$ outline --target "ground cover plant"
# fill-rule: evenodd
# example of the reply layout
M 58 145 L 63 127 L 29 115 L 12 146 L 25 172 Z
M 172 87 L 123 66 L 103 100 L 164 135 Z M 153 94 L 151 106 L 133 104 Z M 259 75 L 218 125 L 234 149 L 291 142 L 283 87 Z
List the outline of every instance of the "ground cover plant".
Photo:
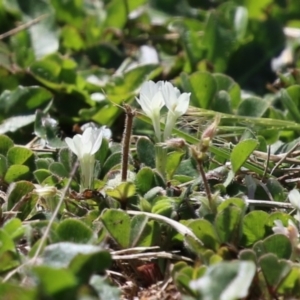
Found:
M 0 0 L 0 298 L 28 300 L 45 299 L 227 299 L 300 299 L 299 233 L 300 215 L 299 171 L 300 91 L 300 13 L 297 0 L 232 1 L 144 0 Z

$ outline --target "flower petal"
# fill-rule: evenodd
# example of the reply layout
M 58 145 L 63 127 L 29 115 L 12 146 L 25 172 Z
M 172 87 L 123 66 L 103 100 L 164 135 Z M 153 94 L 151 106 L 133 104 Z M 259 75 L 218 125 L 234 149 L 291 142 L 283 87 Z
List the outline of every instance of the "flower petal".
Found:
M 67 145 L 70 149 L 75 155 L 78 155 L 78 152 L 74 144 L 74 143 L 73 139 L 72 139 L 68 137 L 64 139 L 66 140 L 65 141 Z
M 182 93 L 179 97 L 177 101 L 178 101 L 178 103 L 175 109 L 176 114 L 180 116 L 184 114 L 187 110 L 189 106 L 190 98 L 190 93 Z
M 80 159 L 83 157 L 84 153 L 84 146 L 82 142 L 82 136 L 78 134 L 74 136 L 73 139 L 74 146 L 77 152 L 76 154 L 79 160 Z
M 83 144 L 88 143 L 86 142 L 91 141 L 93 132 L 93 128 L 91 127 L 89 127 L 85 130 L 84 131 L 82 135 L 82 140 Z
M 103 130 L 101 129 L 96 129 L 95 131 L 94 129 L 93 135 L 94 133 L 94 138 L 92 148 L 90 154 L 92 154 L 92 155 L 96 153 L 99 149 L 102 143 L 103 135 Z
M 140 90 L 140 94 L 142 94 L 146 95 L 149 99 L 153 98 L 153 97 L 157 91 L 158 91 L 159 87 L 157 84 L 152 81 L 147 81 L 143 83 Z

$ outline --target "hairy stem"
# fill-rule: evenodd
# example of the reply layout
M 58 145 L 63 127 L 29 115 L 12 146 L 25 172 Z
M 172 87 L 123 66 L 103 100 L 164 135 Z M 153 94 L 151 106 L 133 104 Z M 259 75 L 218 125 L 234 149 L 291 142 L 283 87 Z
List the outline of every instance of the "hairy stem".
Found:
M 122 141 L 122 152 L 121 173 L 121 180 L 124 182 L 128 181 L 127 180 L 128 163 L 129 159 L 130 142 L 132 129 L 133 121 L 134 115 L 135 117 L 135 112 L 129 105 L 125 104 L 124 103 L 125 113 L 126 113 L 125 126 Z
M 214 206 L 211 192 L 206 176 L 203 166 L 202 161 L 198 160 L 197 161 L 197 166 L 203 181 L 205 190 L 209 203 L 211 211 L 214 211 Z

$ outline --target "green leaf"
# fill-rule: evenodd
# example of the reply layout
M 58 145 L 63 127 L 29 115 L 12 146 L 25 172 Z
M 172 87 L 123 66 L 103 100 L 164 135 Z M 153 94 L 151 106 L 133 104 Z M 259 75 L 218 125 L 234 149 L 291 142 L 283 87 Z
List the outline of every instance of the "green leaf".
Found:
M 12 250 L 8 250 L 1 254 L 0 255 L 0 272 L 4 273 L 17 267 L 20 263 L 18 255 L 13 251 Z M 1 238 L 0 236 L 0 240 L 1 242 Z
M 144 229 L 141 233 L 137 242 L 136 246 L 144 247 L 148 247 L 153 246 L 160 244 L 161 234 L 161 228 L 157 222 L 153 220 L 147 223 Z M 131 231 L 131 237 L 133 234 L 131 229 Z
M 126 8 L 125 3 L 121 3 L 116 0 L 113 0 L 112 2 L 111 0 L 107 8 L 107 18 L 105 23 L 105 27 L 119 28 L 119 29 L 123 28 L 126 23 L 126 18 L 127 20 L 126 13 Z
M 144 195 L 145 194 L 155 186 L 154 174 L 151 168 L 147 167 L 144 167 L 140 169 L 136 176 L 135 180 L 135 184 L 139 193 L 142 195 Z
M 0 255 L 2 255 L 7 251 L 9 251 L 16 252 L 15 245 L 11 237 L 8 232 L 3 229 L 0 229 L 0 243 L 1 241 Z
M 200 219 L 192 221 L 188 225 L 188 226 L 193 232 L 196 236 L 198 238 L 202 241 L 205 247 L 211 249 L 215 251 L 217 251 L 220 245 L 218 236 L 217 235 L 215 229 L 212 224 L 208 221 L 204 219 Z
M 35 162 L 36 164 L 36 169 L 44 169 L 48 170 L 48 169 L 50 165 L 53 161 L 53 159 L 49 158 L 38 158 L 38 160 L 37 158 Z
M 197 107 L 207 109 L 212 106 L 213 99 L 217 90 L 217 84 L 215 78 L 210 73 L 206 72 L 196 72 L 188 77 L 185 73 L 181 74 L 181 80 L 184 90 L 191 93 L 191 104 Z
M 116 187 L 112 189 L 106 189 L 106 194 L 119 201 L 123 202 L 127 200 L 129 198 L 135 195 L 136 191 L 135 185 L 131 182 L 123 182 Z
M 265 10 L 272 2 L 272 0 L 264 0 L 257 2 L 256 2 L 249 0 L 243 0 L 243 3 L 246 8 L 247 8 L 249 15 L 250 18 L 258 18 L 262 16 Z
M 137 147 L 137 151 L 138 157 L 140 162 L 151 168 L 155 168 L 155 149 L 154 145 L 151 141 L 151 140 L 145 137 L 142 137 L 138 139 L 136 147 Z
M 299 286 L 299 281 L 300 271 L 299 267 L 297 267 L 293 266 L 292 270 L 289 273 L 285 278 L 280 284 L 278 290 L 277 288 L 278 293 L 283 294 L 287 294 L 292 295 L 296 298 L 299 298 L 300 292 L 298 288 Z
M 43 291 L 46 295 L 54 297 L 56 293 L 67 291 L 71 288 L 75 288 L 77 285 L 77 280 L 70 270 L 66 269 L 59 269 L 47 266 L 37 266 L 33 268 L 33 270 L 37 277 L 39 282 L 39 289 Z M 59 278 L 59 280 L 52 280 L 55 278 Z
M 217 90 L 220 91 L 225 91 L 230 95 L 231 103 L 230 103 L 232 108 L 236 109 L 238 106 L 241 100 L 241 91 L 239 85 L 230 77 L 224 74 L 218 73 L 214 74 L 213 75 L 217 84 Z
M 9 149 L 13 147 L 14 146 L 14 142 L 8 137 L 5 135 L 0 135 L 0 154 L 4 155 L 5 157 Z
M 253 279 L 256 272 L 256 267 L 254 263 L 249 261 L 241 261 L 233 261 L 231 262 L 222 262 L 214 265 L 208 268 L 205 274 L 200 278 L 191 282 L 190 287 L 197 292 L 201 293 L 201 299 L 209 299 L 232 300 L 243 298 L 247 297 L 249 288 L 250 288 Z
M 235 32 L 232 20 L 232 13 L 230 12 L 232 8 L 228 6 L 224 8 L 225 3 L 223 6 L 220 5 L 219 9 L 209 11 L 206 18 L 205 26 L 203 30 L 204 34 L 202 38 L 202 43 L 206 50 L 206 57 L 214 66 L 215 71 L 220 72 L 225 70 L 227 63 L 227 57 L 233 49 L 235 45 Z M 226 31 L 223 24 L 226 23 Z
M 248 140 L 241 141 L 240 143 L 235 146 L 231 154 L 230 159 L 232 165 L 232 169 L 235 174 L 240 168 L 241 168 L 253 151 L 254 151 L 258 144 L 257 140 L 252 139 L 248 139 Z
M 257 258 L 255 252 L 251 249 L 244 249 L 239 252 L 239 259 L 242 260 L 251 261 L 256 264 L 257 264 Z
M 286 89 L 281 89 L 280 92 L 281 98 L 280 98 L 283 105 L 287 110 L 295 122 L 300 123 L 300 113 L 298 108 L 296 104 L 295 105 L 296 99 L 299 103 L 300 94 L 300 90 L 298 86 L 296 87 L 293 86 L 289 88 L 285 90 Z
M 9 187 L 9 188 L 7 196 L 7 209 L 10 210 L 18 203 L 20 204 L 20 200 L 22 203 L 18 209 L 18 211 L 20 211 L 17 216 L 22 220 L 24 220 L 30 214 L 31 210 L 35 207 L 37 200 L 37 195 L 34 195 L 30 193 L 35 189 L 35 187 L 31 182 L 25 181 L 19 181 L 12 183 Z
M 223 91 L 220 91 L 216 94 L 214 106 L 214 110 L 218 112 L 225 113 L 229 114 L 232 113 L 231 104 L 231 100 L 230 96 L 227 92 L 222 90 Z
M 33 152 L 29 149 L 24 147 L 18 146 L 14 146 L 8 150 L 7 157 L 9 163 L 12 164 L 25 165 L 30 166 L 34 164 L 34 156 Z
M 145 215 L 137 215 L 132 218 L 131 222 L 130 241 L 130 247 L 135 247 L 140 239 L 143 232 L 144 231 L 148 221 L 148 217 Z
M 184 156 L 184 152 L 175 151 L 173 152 L 168 153 L 166 165 L 166 170 L 167 178 L 168 180 L 172 179 L 173 175 L 176 171 L 181 161 L 183 156 Z
M 292 246 L 290 240 L 285 235 L 279 234 L 273 234 L 262 241 L 258 241 L 258 242 L 254 244 L 253 249 L 258 257 L 267 253 L 272 253 L 276 255 L 279 259 L 283 258 L 284 259 L 288 259 L 291 257 L 292 251 Z
M 268 108 L 269 107 L 269 103 L 267 101 L 257 97 L 250 97 L 252 98 L 247 98 L 242 101 L 239 106 L 237 112 L 237 114 L 241 116 L 254 117 L 262 117 Z
M 44 182 L 44 180 L 50 176 L 51 176 L 51 172 L 49 170 L 45 169 L 39 169 L 35 171 L 34 170 L 33 174 L 38 183 L 40 184 Z
M 56 232 L 58 236 L 60 241 L 64 241 L 78 243 L 85 243 L 89 242 L 92 238 L 93 237 L 93 233 L 91 229 L 85 224 L 83 222 L 76 219 L 66 219 L 62 221 L 61 221 L 56 230 Z
M 4 179 L 7 183 L 11 183 L 15 182 L 19 180 L 23 180 L 31 178 L 30 177 L 30 169 L 27 167 L 29 166 L 19 165 L 11 165 L 8 169 L 5 175 Z
M 112 264 L 112 260 L 109 252 L 105 251 L 98 251 L 98 252 L 86 254 L 79 253 L 72 259 L 68 267 L 79 280 L 83 284 L 88 284 L 91 276 L 97 273 L 101 273 L 105 271 Z
M 269 287 L 271 287 L 273 291 L 275 291 L 279 284 L 281 282 L 286 278 L 292 269 L 291 265 L 288 261 L 284 260 L 279 260 L 276 256 L 275 254 L 269 253 L 260 257 L 259 262 L 260 267 Z
M 34 0 L 29 0 L 25 3 L 18 0 L 20 8 L 22 11 L 23 20 L 28 22 L 28 20 L 32 20 L 43 15 L 45 16 L 30 27 L 28 31 L 30 36 L 31 46 L 34 50 L 35 56 L 38 59 L 42 57 L 47 54 L 54 52 L 58 50 L 59 44 L 57 30 L 55 21 L 53 11 L 52 5 L 48 2 L 41 2 L 37 5 Z
M 101 166 L 104 164 L 105 160 L 106 159 L 108 155 L 110 150 L 109 149 L 109 144 L 108 140 L 104 138 L 102 141 L 100 148 L 95 154 L 95 159 L 99 161 Z
M 105 278 L 98 276 L 93 276 L 91 279 L 90 284 L 95 290 L 98 294 L 99 299 L 106 299 L 115 300 L 119 300 L 121 297 L 120 289 L 114 286 L 109 285 L 109 284 Z
M 217 208 L 218 213 L 222 211 L 228 207 L 234 206 L 240 208 L 243 213 L 245 211 L 247 207 L 245 201 L 239 198 L 229 198 L 219 204 Z
M 32 288 L 24 287 L 21 286 L 16 284 L 8 283 L 4 283 L 2 282 L 0 286 L 0 298 L 3 299 L 11 299 L 30 300 L 37 299 L 37 290 Z
M 57 18 L 67 24 L 70 24 L 80 29 L 83 24 L 84 16 L 83 0 L 75 0 L 77 1 L 69 0 L 62 1 L 58 0 L 51 0 L 51 3 L 55 9 Z
M 280 183 L 277 179 L 273 178 L 269 178 L 266 183 L 266 187 L 272 196 L 274 200 L 274 201 L 278 201 L 280 202 L 286 197 L 286 193 L 285 189 Z
M 247 31 L 248 19 L 248 11 L 245 7 L 241 6 L 237 6 L 236 8 L 235 6 L 234 19 L 234 26 L 236 34 L 237 39 L 241 41 L 243 41 L 243 39 L 245 36 Z
M 119 164 L 120 164 L 122 155 L 121 152 L 116 152 L 112 154 L 107 158 L 107 159 L 104 164 L 101 170 L 101 177 L 105 175 L 115 166 Z
M 14 132 L 21 128 L 33 123 L 35 119 L 35 115 L 33 114 L 30 115 L 22 116 L 11 117 L 4 120 L 0 126 L 0 133 Z
M 69 173 L 65 168 L 63 164 L 59 162 L 53 162 L 49 167 L 49 171 L 53 174 L 59 177 L 63 178 L 67 178 L 69 177 Z
M 243 215 L 241 210 L 237 207 L 231 206 L 229 206 L 217 214 L 216 218 L 215 219 L 215 227 L 221 243 L 232 243 L 236 245 L 237 245 L 240 239 L 241 231 L 241 219 Z
M 34 133 L 39 137 L 43 139 L 47 142 L 49 146 L 56 148 L 62 148 L 66 147 L 66 143 L 58 137 L 58 125 L 57 121 L 52 118 L 47 114 L 46 114 L 39 110 L 37 110 L 36 113 L 36 117 L 34 127 Z
M 73 167 L 76 160 L 76 159 L 72 154 L 71 150 L 68 148 L 61 148 L 59 152 L 59 161 L 63 166 L 65 170 L 64 172 L 66 172 L 69 174 L 65 177 L 68 177 L 70 173 L 71 172 Z
M 67 25 L 63 27 L 61 31 L 62 42 L 64 47 L 67 48 L 77 51 L 82 49 L 85 48 L 85 44 L 84 41 L 79 32 L 77 29 L 71 26 L 70 26 Z
M 130 245 L 130 238 L 131 224 L 130 217 L 123 211 L 115 209 L 105 209 L 102 214 L 101 216 L 101 220 L 105 228 L 109 234 L 112 239 L 120 246 L 123 248 L 128 248 Z
M 9 220 L 4 224 L 3 229 L 8 235 L 9 233 L 10 238 L 14 240 L 19 238 L 24 234 L 25 230 L 25 229 L 22 225 L 21 219 L 13 218 Z
M 243 244 L 246 246 L 250 246 L 259 240 L 263 239 L 265 237 L 266 231 L 265 225 L 267 221 L 268 217 L 267 213 L 263 211 L 252 211 L 245 216 L 243 220 Z
M 165 216 L 171 218 L 172 218 L 172 216 L 176 210 L 176 204 L 175 199 L 167 197 L 161 197 L 161 199 L 158 199 L 154 205 L 152 207 L 152 213 L 153 213 Z
M 158 69 L 158 65 L 154 64 L 147 64 L 143 65 L 139 65 L 122 73 L 121 76 L 117 76 L 113 77 L 114 83 L 113 85 L 109 85 L 104 89 L 107 93 L 109 99 L 116 103 L 120 104 L 126 98 L 130 95 L 143 84 L 143 83 L 152 72 Z M 102 122 L 106 125 L 105 121 Z M 126 93 L 128 96 L 126 97 Z M 119 2 L 118 5 L 119 7 Z
M 2 177 L 3 178 L 6 172 L 8 167 L 8 163 L 6 157 L 4 155 L 0 154 L 0 177 Z
M 42 260 L 43 264 L 49 266 L 57 268 L 67 268 L 69 264 L 74 257 L 79 254 L 88 254 L 97 253 L 101 250 L 101 247 L 93 245 L 73 243 L 67 242 L 61 242 L 46 246 L 42 255 Z
M 176 285 L 177 285 L 185 291 L 194 296 L 196 296 L 196 293 L 191 289 L 190 285 L 191 279 L 192 277 L 190 273 L 194 272 L 193 271 L 191 267 L 185 267 L 175 274 L 175 281 Z
M 19 86 L 13 91 L 4 91 L 0 96 L 0 111 L 6 114 L 24 114 L 24 112 L 28 112 L 28 110 L 33 112 L 33 110 L 40 107 L 50 101 L 53 95 L 47 90 L 43 88 L 38 86 L 34 86 L 28 87 Z

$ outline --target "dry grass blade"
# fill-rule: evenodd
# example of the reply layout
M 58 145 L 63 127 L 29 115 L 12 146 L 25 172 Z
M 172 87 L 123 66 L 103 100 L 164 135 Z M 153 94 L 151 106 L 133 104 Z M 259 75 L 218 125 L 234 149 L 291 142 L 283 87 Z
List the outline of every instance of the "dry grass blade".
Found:
M 195 235 L 189 228 L 182 224 L 176 221 L 171 219 L 164 216 L 151 213 L 136 211 L 128 211 L 126 212 L 130 215 L 141 215 L 143 214 L 147 216 L 152 219 L 154 219 L 158 221 L 161 221 L 169 225 L 174 228 L 174 229 L 185 237 L 186 236 L 190 237 L 191 238 L 196 242 L 202 245 L 203 245 L 203 242 L 198 239 Z
M 112 258 L 115 260 L 132 260 L 136 259 L 143 260 L 148 260 L 162 258 L 177 260 L 181 260 L 189 262 L 193 262 L 193 260 L 187 257 L 171 253 L 165 252 L 166 251 L 162 251 L 158 252 L 154 252 L 140 253 L 132 254 L 116 255 L 112 254 Z
M 22 24 L 19 26 L 0 35 L 0 40 L 1 40 L 7 37 L 17 34 L 17 33 L 26 29 L 32 26 L 37 23 L 46 18 L 49 14 L 44 14 L 34 19 L 29 21 L 29 22 Z

